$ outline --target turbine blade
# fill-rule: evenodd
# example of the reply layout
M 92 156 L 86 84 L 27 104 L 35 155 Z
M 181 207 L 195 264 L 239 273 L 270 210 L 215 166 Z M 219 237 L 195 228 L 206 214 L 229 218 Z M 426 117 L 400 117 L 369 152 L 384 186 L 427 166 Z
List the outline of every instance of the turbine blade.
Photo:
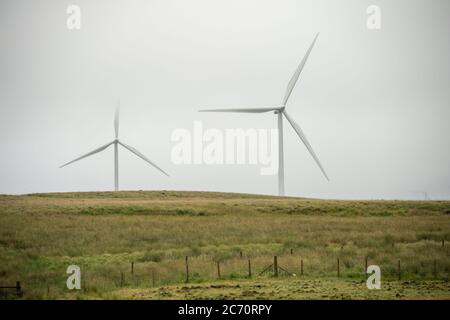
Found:
M 317 33 L 313 41 L 299 65 L 290 80 L 287 86 L 285 96 L 283 100 L 282 105 L 286 105 L 287 102 L 290 96 L 292 91 L 295 86 L 300 74 L 301 73 L 303 68 L 316 41 L 319 35 L 319 33 Z
M 294 129 L 297 134 L 307 148 L 313 158 L 328 181 L 330 180 L 313 149 L 307 139 L 305 135 L 299 125 L 288 115 L 286 111 L 283 111 L 283 114 Z
M 282 107 L 260 107 L 258 108 L 241 108 L 221 109 L 204 109 L 198 111 L 200 112 L 225 112 L 244 113 L 261 113 L 278 110 Z
M 118 139 L 119 131 L 119 125 L 120 107 L 120 101 L 119 101 L 115 112 L 114 125 L 115 131 L 115 135 L 116 139 Z
M 77 161 L 95 154 L 104 150 L 112 144 L 115 142 L 113 141 L 100 147 L 90 152 L 75 159 L 71 161 L 60 166 L 59 168 L 65 167 L 66 166 Z
M 133 147 L 119 141 L 118 143 L 128 150 L 148 163 L 160 171 L 167 176 L 169 176 L 168 173 L 167 173 L 150 160 L 136 149 Z

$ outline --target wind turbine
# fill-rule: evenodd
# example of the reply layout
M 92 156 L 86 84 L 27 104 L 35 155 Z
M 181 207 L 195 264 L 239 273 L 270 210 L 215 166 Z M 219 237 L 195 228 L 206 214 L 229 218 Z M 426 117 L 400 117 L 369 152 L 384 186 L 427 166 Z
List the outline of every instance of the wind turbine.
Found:
M 120 145 L 129 151 L 142 159 L 160 171 L 167 176 L 169 176 L 167 173 L 146 157 L 135 148 L 124 143 L 119 140 L 119 106 L 118 106 L 115 113 L 114 124 L 115 134 L 115 138 L 113 141 L 106 144 L 94 150 L 71 161 L 60 166 L 59 169 L 77 161 L 103 151 L 111 145 L 114 145 L 114 190 L 117 191 L 119 190 L 119 179 L 118 156 L 118 145 Z
M 318 158 L 307 139 L 301 128 L 285 110 L 288 100 L 293 90 L 302 70 L 315 43 L 319 34 L 317 33 L 313 41 L 290 80 L 287 86 L 284 98 L 281 104 L 282 105 L 269 107 L 247 108 L 216 109 L 210 109 L 200 110 L 200 112 L 224 112 L 247 113 L 263 113 L 273 111 L 278 115 L 279 158 L 278 181 L 279 196 L 284 196 L 284 166 L 283 143 L 283 114 L 294 130 L 300 139 L 306 147 L 327 180 L 330 181 L 325 171 Z

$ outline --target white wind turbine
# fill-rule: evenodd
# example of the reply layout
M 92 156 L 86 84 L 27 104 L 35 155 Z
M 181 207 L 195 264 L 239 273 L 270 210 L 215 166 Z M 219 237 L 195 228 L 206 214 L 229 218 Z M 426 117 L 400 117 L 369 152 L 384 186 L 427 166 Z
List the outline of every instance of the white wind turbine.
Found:
M 115 114 L 114 124 L 115 132 L 115 138 L 113 141 L 106 144 L 94 150 L 71 161 L 60 166 L 60 168 L 64 167 L 72 163 L 100 152 L 104 150 L 110 146 L 110 145 L 114 145 L 114 190 L 117 191 L 119 190 L 119 179 L 118 156 L 118 146 L 119 144 L 128 150 L 148 163 L 160 171 L 167 176 L 169 176 L 168 174 L 154 163 L 133 147 L 126 144 L 122 142 L 118 139 L 119 133 L 119 107 L 117 107 Z
M 284 167 L 283 144 L 283 115 L 284 115 L 293 128 L 312 156 L 327 180 L 330 181 L 324 169 L 302 130 L 298 124 L 294 120 L 286 111 L 285 108 L 292 91 L 315 43 L 319 34 L 317 33 L 313 41 L 289 82 L 287 86 L 284 98 L 280 106 L 249 108 L 216 109 L 212 109 L 200 110 L 200 112 L 226 112 L 249 113 L 263 113 L 273 111 L 278 115 L 279 149 L 279 159 L 278 182 L 279 195 L 284 196 Z

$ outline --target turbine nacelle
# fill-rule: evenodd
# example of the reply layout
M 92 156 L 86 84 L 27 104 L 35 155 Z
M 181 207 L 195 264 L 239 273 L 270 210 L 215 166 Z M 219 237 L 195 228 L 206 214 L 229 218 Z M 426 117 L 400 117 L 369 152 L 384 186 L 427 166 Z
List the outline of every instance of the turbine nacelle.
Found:
M 274 110 L 274 114 L 276 114 L 283 113 L 285 109 L 285 106 L 281 106 L 283 107 L 279 107 L 278 109 Z

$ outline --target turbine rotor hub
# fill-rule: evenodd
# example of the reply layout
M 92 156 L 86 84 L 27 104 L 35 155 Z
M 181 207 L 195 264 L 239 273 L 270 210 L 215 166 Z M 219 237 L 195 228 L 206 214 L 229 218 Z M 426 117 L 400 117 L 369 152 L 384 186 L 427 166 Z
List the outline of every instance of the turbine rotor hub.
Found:
M 285 108 L 285 106 L 283 106 L 279 108 L 274 111 L 274 114 L 278 114 L 283 112 Z

